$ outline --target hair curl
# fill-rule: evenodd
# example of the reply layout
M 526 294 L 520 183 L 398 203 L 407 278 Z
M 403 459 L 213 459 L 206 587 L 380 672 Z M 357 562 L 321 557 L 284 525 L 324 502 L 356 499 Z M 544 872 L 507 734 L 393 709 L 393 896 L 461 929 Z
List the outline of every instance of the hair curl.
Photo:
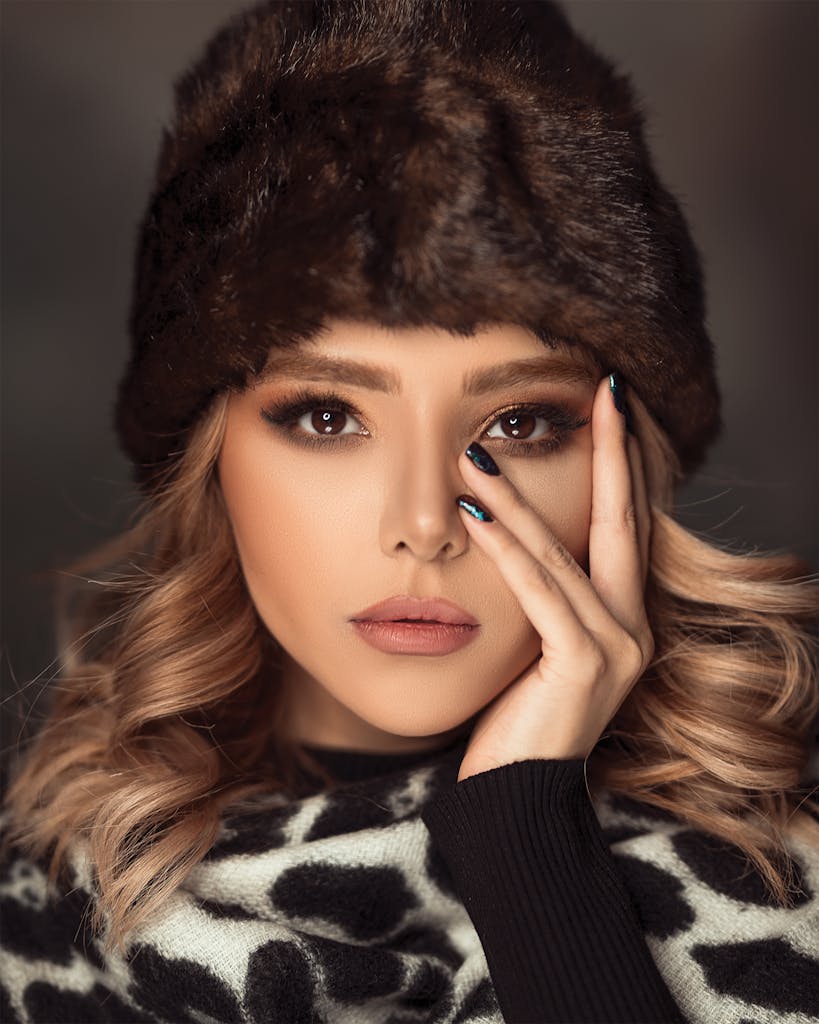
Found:
M 280 649 L 261 621 L 246 589 L 215 469 L 226 421 L 229 392 L 218 396 L 155 495 L 140 506 L 128 531 L 67 568 L 74 573 L 97 573 L 91 593 L 73 613 L 65 591 L 58 605 L 59 674 L 45 720 L 22 752 L 5 799 L 5 841 L 49 861 L 49 883 L 54 886 L 75 841 L 87 842 L 98 890 L 91 927 L 105 934 L 105 948 L 124 948 L 127 932 L 158 908 L 210 849 L 224 811 L 254 793 L 283 791 L 299 796 L 306 767 L 331 790 L 338 781 L 281 732 L 277 688 L 270 683 Z M 784 836 L 797 832 L 819 847 L 819 827 L 800 807 L 813 804 L 803 787 L 812 723 L 819 709 L 812 624 L 819 608 L 819 586 L 795 556 L 730 553 L 675 523 L 671 510 L 680 467 L 666 437 L 633 392 L 630 399 L 645 469 L 653 522 L 646 602 L 656 646 L 654 657 L 588 760 L 590 784 L 658 807 L 739 847 L 760 873 L 776 901 L 788 904 L 790 882 Z

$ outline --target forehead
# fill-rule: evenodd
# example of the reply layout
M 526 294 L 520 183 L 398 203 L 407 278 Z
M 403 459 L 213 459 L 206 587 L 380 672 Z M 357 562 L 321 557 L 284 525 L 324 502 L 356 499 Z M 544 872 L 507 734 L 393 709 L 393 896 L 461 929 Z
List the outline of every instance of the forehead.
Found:
M 603 371 L 594 356 L 586 347 L 553 337 L 545 341 L 519 325 L 494 325 L 476 329 L 472 334 L 462 334 L 435 327 L 388 328 L 377 324 L 346 321 L 330 323 L 317 335 L 292 346 L 271 349 L 267 363 L 256 382 L 287 378 L 345 383 L 399 395 L 401 391 L 402 372 L 431 371 L 462 376 L 466 395 L 480 394 L 495 387 L 546 378 L 557 383 L 594 385 Z

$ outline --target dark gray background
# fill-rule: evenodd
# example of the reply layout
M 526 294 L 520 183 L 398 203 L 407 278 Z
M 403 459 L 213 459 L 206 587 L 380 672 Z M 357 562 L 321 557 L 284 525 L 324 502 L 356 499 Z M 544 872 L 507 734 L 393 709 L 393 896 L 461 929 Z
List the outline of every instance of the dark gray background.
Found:
M 117 449 L 110 423 L 114 390 L 126 353 L 125 327 L 136 226 L 147 196 L 161 127 L 170 110 L 172 80 L 226 15 L 244 5 L 238 2 L 4 1 L 2 5 L 3 335 L 3 672 L 6 697 L 2 748 L 13 746 L 25 717 L 37 719 L 37 699 L 54 670 L 51 583 L 62 565 L 122 528 L 133 504 L 128 465 Z M 717 349 L 727 428 L 704 468 L 679 494 L 679 516 L 688 526 L 736 547 L 790 549 L 817 566 L 817 358 L 819 47 L 819 6 L 812 2 L 626 2 L 567 3 L 574 24 L 630 73 L 645 102 L 651 143 L 662 175 L 684 205 L 704 259 L 709 297 L 709 324 Z

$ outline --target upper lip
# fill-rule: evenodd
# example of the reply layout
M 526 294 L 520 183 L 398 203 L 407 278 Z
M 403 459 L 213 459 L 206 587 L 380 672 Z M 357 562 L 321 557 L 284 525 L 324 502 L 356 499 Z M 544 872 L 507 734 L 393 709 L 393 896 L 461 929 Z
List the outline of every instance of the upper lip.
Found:
M 373 621 L 393 621 L 401 619 L 420 619 L 426 621 L 434 621 L 451 624 L 465 624 L 475 626 L 479 624 L 477 620 L 457 604 L 442 598 L 420 598 L 407 595 L 390 597 L 373 605 L 351 617 L 353 621 L 366 619 Z

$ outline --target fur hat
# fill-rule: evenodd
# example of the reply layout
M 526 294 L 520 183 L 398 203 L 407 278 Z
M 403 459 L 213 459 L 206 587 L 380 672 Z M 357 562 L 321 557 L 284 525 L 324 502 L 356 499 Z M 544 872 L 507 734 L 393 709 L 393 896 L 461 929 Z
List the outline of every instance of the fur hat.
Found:
M 328 318 L 370 320 L 389 327 L 427 325 L 468 333 L 481 324 L 509 322 L 526 326 L 548 345 L 553 338 L 592 348 L 606 370 L 618 370 L 668 434 L 686 472 L 694 469 L 721 427 L 712 347 L 704 325 L 704 297 L 698 256 L 678 204 L 655 176 L 629 80 L 574 33 L 561 9 L 552 3 L 494 0 L 270 0 L 235 16 L 213 37 L 202 57 L 176 83 L 176 117 L 163 136 L 154 190 L 141 227 L 129 325 L 133 347 L 115 407 L 117 432 L 144 489 L 184 446 L 190 429 L 220 390 L 243 387 L 266 363 L 271 346 L 291 346 L 314 335 Z

